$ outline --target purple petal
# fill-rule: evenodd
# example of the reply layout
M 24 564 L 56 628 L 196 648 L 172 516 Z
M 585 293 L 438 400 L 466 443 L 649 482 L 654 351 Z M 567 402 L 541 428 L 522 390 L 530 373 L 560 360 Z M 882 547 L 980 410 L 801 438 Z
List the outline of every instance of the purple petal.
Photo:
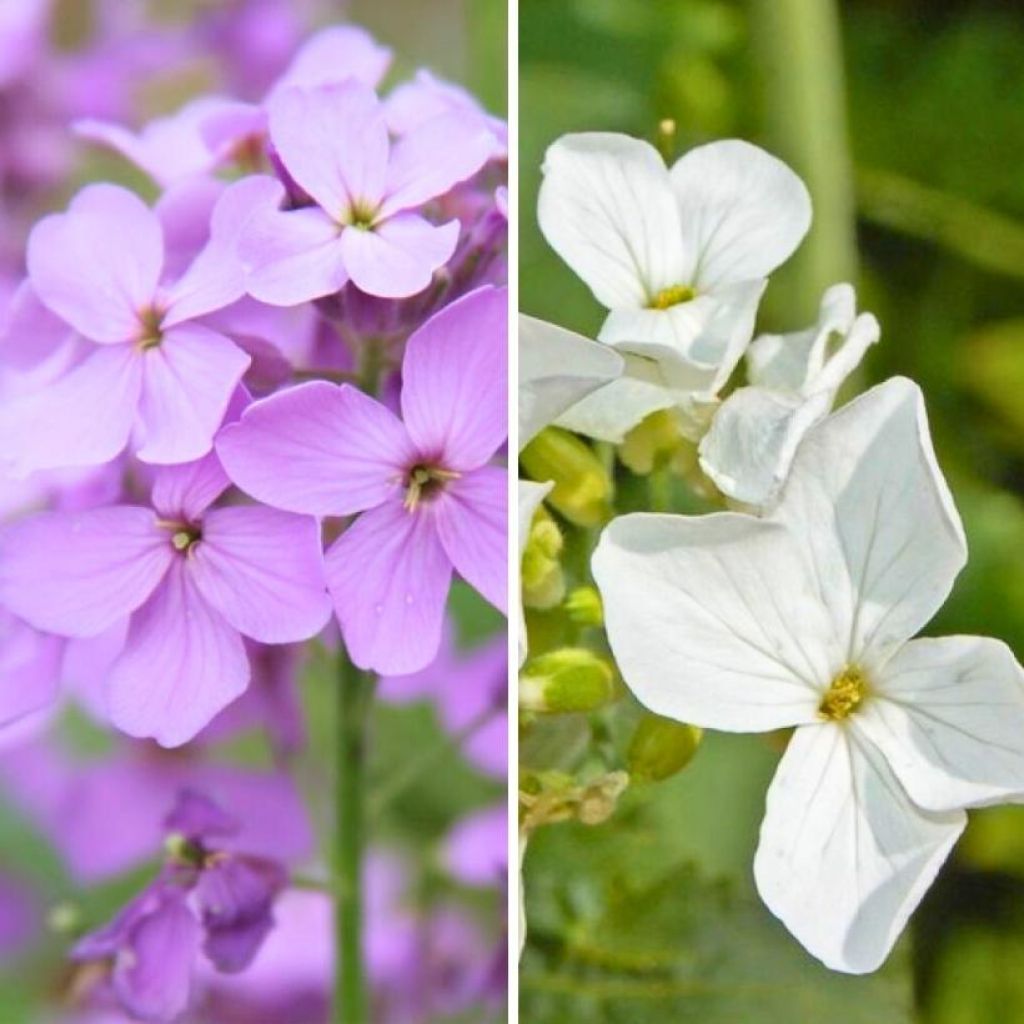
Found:
M 131 736 L 155 738 L 162 746 L 175 747 L 191 739 L 215 714 L 244 691 L 250 678 L 248 662 L 239 633 L 205 602 L 185 570 L 184 560 L 179 558 L 148 602 L 133 616 L 125 649 L 113 668 L 108 683 L 108 701 L 112 723 Z
M 325 28 L 310 38 L 299 50 L 286 71 L 271 91 L 272 96 L 290 87 L 299 86 L 307 88 L 355 79 L 371 87 L 376 87 L 387 72 L 392 56 L 391 50 L 377 43 L 365 29 L 350 25 L 338 25 Z
M 210 178 L 197 178 L 182 182 L 164 192 L 155 203 L 153 210 L 160 221 L 164 237 L 164 278 L 177 281 L 209 241 L 212 212 L 226 188 L 224 181 Z
M 246 290 L 254 298 L 275 306 L 293 306 L 339 291 L 348 279 L 340 250 L 338 225 L 320 209 L 311 207 L 292 210 L 279 210 L 284 194 L 283 187 L 272 179 L 264 179 L 274 186 L 261 186 L 263 193 L 240 232 L 238 252 L 246 272 Z
M 284 870 L 272 862 L 227 854 L 203 871 L 196 888 L 196 895 L 207 937 L 203 950 L 218 969 L 230 973 L 241 971 L 251 962 L 274 923 L 271 911 L 274 899 L 284 886 L 287 878 Z
M 449 483 L 438 497 L 433 508 L 439 537 L 455 569 L 490 602 L 502 612 L 507 612 L 508 532 L 508 476 L 506 468 L 485 466 Z
M 0 458 L 12 457 L 11 471 L 20 476 L 39 470 L 104 464 L 118 455 L 127 445 L 139 400 L 142 382 L 142 361 L 131 344 L 98 348 L 44 388 L 0 402 Z
M 44 304 L 87 337 L 100 342 L 122 342 L 137 337 L 140 329 L 138 312 L 153 303 L 163 264 L 163 240 L 159 220 L 141 200 L 123 187 L 98 183 L 84 188 L 73 200 L 66 214 L 51 215 L 38 223 L 29 238 L 27 258 L 30 280 Z
M 164 820 L 164 829 L 168 832 L 176 832 L 192 839 L 201 841 L 211 838 L 218 838 L 237 834 L 240 828 L 240 823 L 215 802 L 204 794 L 192 788 L 186 788 L 179 793 L 174 807 Z
M 400 421 L 382 405 L 356 389 L 316 381 L 283 391 L 252 405 L 237 424 L 224 429 L 217 438 L 217 451 L 229 476 L 238 486 L 258 500 L 289 511 L 319 515 L 345 515 L 378 505 L 397 493 L 416 454 Z
M 447 192 L 456 184 L 469 178 L 483 166 L 495 148 L 495 138 L 480 120 L 469 118 L 459 113 L 448 113 L 432 118 L 403 136 L 393 147 L 387 175 L 387 195 L 379 215 L 385 218 L 401 210 L 413 208 Z
M 39 632 L 0 607 L 0 728 L 50 705 L 56 700 L 60 691 L 61 660 L 64 644 L 59 638 Z
M 319 632 L 330 618 L 331 606 L 325 587 L 319 523 L 313 518 L 267 508 L 233 507 L 213 510 L 204 517 L 202 541 L 196 546 L 188 571 L 201 594 L 237 630 L 250 638 L 267 643 L 287 643 L 305 640 Z
M 340 221 L 348 218 L 353 202 L 374 211 L 384 197 L 389 149 L 387 126 L 377 96 L 371 88 L 355 80 L 310 89 L 290 88 L 275 94 L 268 103 L 271 141 L 290 175 L 330 216 Z
M 251 211 L 266 193 L 265 178 L 251 177 L 234 183 L 222 193 L 212 211 L 209 223 L 209 240 L 179 280 L 174 284 L 169 293 L 169 303 L 162 325 L 167 328 L 226 307 L 245 294 L 245 272 L 238 252 L 239 240 Z
M 164 466 L 156 469 L 151 496 L 152 504 L 162 518 L 173 521 L 195 522 L 218 497 L 231 485 L 215 452 L 211 453 L 198 460 L 173 466 Z
M 41 302 L 27 277 L 22 280 L 5 304 L 0 304 L 0 362 L 4 369 L 10 369 L 18 373 L 26 373 L 44 365 L 64 347 L 73 333 L 66 323 L 54 314 Z
M 439 226 L 434 225 L 414 213 L 400 213 L 368 230 L 348 226 L 342 233 L 340 246 L 348 276 L 360 290 L 379 297 L 400 298 L 417 294 L 430 284 L 434 271 L 445 264 L 454 252 L 459 236 L 459 224 L 454 220 Z
M 402 416 L 412 440 L 423 453 L 442 458 L 447 468 L 461 471 L 475 469 L 487 461 L 507 438 L 507 289 L 482 288 L 442 309 L 410 337 L 403 364 Z
M 389 674 L 411 673 L 425 666 L 435 656 L 440 645 L 445 604 L 452 567 L 440 543 L 431 517 L 421 512 L 410 513 L 399 500 L 392 500 L 362 515 L 327 552 L 327 580 L 349 654 L 359 667 Z
M 166 531 L 159 529 L 151 509 L 121 506 L 74 512 L 47 513 L 13 524 L 0 532 L 0 602 L 17 615 L 41 630 L 74 637 L 93 636 L 109 628 L 144 603 L 167 571 L 175 555 Z
M 225 337 L 198 324 L 176 326 L 165 333 L 161 344 L 145 352 L 142 392 L 137 423 L 139 460 L 164 465 L 199 459 L 210 451 L 215 433 L 223 421 L 231 397 L 251 361 L 249 356 Z
M 192 911 L 186 906 L 184 892 L 168 888 L 158 909 L 146 916 L 132 928 L 127 947 L 121 950 L 115 961 L 113 976 L 114 988 L 122 1004 L 131 1014 L 149 1021 L 169 1022 L 175 1020 L 188 1006 L 192 975 L 201 937 L 201 928 Z

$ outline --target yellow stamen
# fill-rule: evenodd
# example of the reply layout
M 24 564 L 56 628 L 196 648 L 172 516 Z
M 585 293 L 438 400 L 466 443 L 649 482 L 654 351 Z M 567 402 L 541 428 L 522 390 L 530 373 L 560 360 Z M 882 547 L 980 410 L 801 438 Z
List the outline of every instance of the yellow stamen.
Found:
M 855 711 L 868 694 L 868 680 L 862 669 L 855 665 L 848 665 L 833 679 L 829 688 L 823 697 L 818 709 L 819 717 L 829 721 L 841 721 Z
M 692 287 L 680 284 L 671 286 L 658 291 L 650 300 L 649 305 L 651 309 L 665 310 L 674 306 L 691 301 L 697 294 Z
M 431 496 L 441 489 L 444 483 L 459 478 L 459 473 L 438 467 L 422 465 L 417 465 L 410 471 L 406 486 L 407 490 L 404 502 L 405 508 L 412 513 L 423 499 Z

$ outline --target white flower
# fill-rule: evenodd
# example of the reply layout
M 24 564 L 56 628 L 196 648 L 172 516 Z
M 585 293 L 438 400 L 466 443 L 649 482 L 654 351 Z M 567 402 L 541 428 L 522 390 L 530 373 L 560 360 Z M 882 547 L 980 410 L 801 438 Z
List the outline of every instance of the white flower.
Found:
M 753 872 L 762 898 L 809 951 L 835 970 L 870 972 L 882 962 L 965 825 L 964 808 L 1018 797 L 1024 790 L 1024 673 L 1005 644 L 984 638 L 909 639 L 939 610 L 967 556 L 961 523 L 934 458 L 920 391 L 900 377 L 874 388 L 810 430 L 798 450 L 778 507 L 766 520 L 729 512 L 699 518 L 634 514 L 615 520 L 606 530 L 593 560 L 594 574 L 603 596 L 609 642 L 625 679 L 641 701 L 657 713 L 716 730 L 753 732 L 796 727 L 770 789 Z
M 785 335 L 765 335 L 752 342 L 747 354 L 749 386 L 738 389 L 719 408 L 699 448 L 701 466 L 723 493 L 749 506 L 763 508 L 769 506 L 786 477 L 800 441 L 810 427 L 830 412 L 841 384 L 858 365 L 867 349 L 879 339 L 879 323 L 869 312 L 857 316 L 855 290 L 848 284 L 837 285 L 824 292 L 817 325 L 803 331 Z
M 609 313 L 598 339 L 631 356 L 625 381 L 608 386 L 588 401 L 605 439 L 616 440 L 648 413 L 677 403 L 680 393 L 713 396 L 728 378 L 752 336 L 754 320 L 767 275 L 792 254 L 809 227 L 811 211 L 806 187 L 788 167 L 759 148 L 738 140 L 717 142 L 691 150 L 669 170 L 653 146 L 622 134 L 586 133 L 563 136 L 547 150 L 538 211 L 540 226 L 549 243 L 590 288 Z

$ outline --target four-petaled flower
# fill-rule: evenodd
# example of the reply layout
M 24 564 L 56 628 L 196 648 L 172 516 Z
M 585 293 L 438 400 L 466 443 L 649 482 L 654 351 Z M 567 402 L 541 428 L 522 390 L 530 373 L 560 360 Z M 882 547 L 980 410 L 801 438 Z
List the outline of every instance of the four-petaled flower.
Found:
M 592 564 L 603 598 L 609 641 L 627 684 L 653 712 L 709 728 L 745 733 L 796 727 L 770 789 L 754 869 L 761 897 L 810 952 L 834 969 L 858 973 L 873 970 L 882 962 L 967 822 L 963 808 L 1018 798 L 1024 793 L 1024 673 L 1005 644 L 988 638 L 909 639 L 939 610 L 967 556 L 962 526 L 934 457 L 920 391 L 898 377 L 871 390 L 806 433 L 778 505 L 767 520 L 729 512 L 701 517 L 628 514 L 607 527 Z

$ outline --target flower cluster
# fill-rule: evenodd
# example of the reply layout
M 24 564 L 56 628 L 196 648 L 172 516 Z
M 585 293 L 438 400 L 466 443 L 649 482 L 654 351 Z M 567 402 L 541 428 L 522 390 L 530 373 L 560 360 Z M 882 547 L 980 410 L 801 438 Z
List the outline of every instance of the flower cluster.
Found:
M 92 182 L 30 227 L 19 276 L 0 292 L 0 779 L 5 797 L 49 837 L 77 882 L 90 883 L 139 865 L 166 839 L 168 855 L 156 878 L 106 925 L 79 938 L 72 993 L 84 1016 L 116 1006 L 136 1020 L 248 1019 L 246 1005 L 282 1019 L 325 1020 L 334 964 L 328 881 L 316 860 L 310 816 L 292 779 L 311 752 L 297 685 L 304 670 L 336 651 L 363 671 L 388 674 L 391 695 L 430 700 L 449 744 L 484 776 L 504 777 L 504 664 L 481 652 L 459 655 L 448 645 L 447 597 L 455 573 L 500 612 L 506 601 L 507 292 L 505 288 L 506 128 L 460 88 L 425 71 L 385 89 L 393 54 L 358 26 L 321 29 L 293 53 L 295 33 L 259 43 L 266 17 L 285 30 L 297 5 L 259 0 L 222 22 L 205 14 L 188 38 L 141 35 L 160 53 L 202 45 L 217 54 L 240 98 L 210 94 L 131 131 L 127 104 L 85 104 L 53 117 L 66 160 L 54 169 L 60 184 L 77 151 L 112 149 L 153 201 L 118 183 Z M 501 997 L 498 949 L 456 899 L 415 920 L 404 905 L 418 865 L 375 851 L 365 881 L 368 969 L 383 1020 L 416 1020 Z M 446 826 L 438 866 L 452 886 L 503 888 L 504 822 L 485 806 Z M 0 18 L 0 53 L 34 41 L 25 58 L 44 60 L 52 11 L 44 2 L 19 5 L 15 26 Z M 267 733 L 272 774 L 220 766 L 212 751 L 255 726 Z M 113 753 L 84 764 L 65 746 L 58 725 L 68 712 L 88 731 L 114 730 Z M 292 891 L 288 876 L 304 864 L 324 892 Z M 452 691 L 442 666 L 459 663 L 464 692 Z
M 522 467 L 531 479 L 520 484 L 523 597 L 532 618 L 520 691 L 528 730 L 536 715 L 600 708 L 615 700 L 614 669 L 648 713 L 635 729 L 625 765 L 634 781 L 664 778 L 687 765 L 704 729 L 763 733 L 793 729 L 769 792 L 753 872 L 760 897 L 810 953 L 835 970 L 864 973 L 881 965 L 966 824 L 966 809 L 1024 797 L 1024 672 L 1005 643 L 984 637 L 914 638 L 942 605 L 967 557 L 963 527 L 933 451 L 922 393 L 905 377 L 886 380 L 832 413 L 837 394 L 880 333 L 874 316 L 857 313 L 853 288 L 841 283 L 825 292 L 817 324 L 792 334 L 752 336 L 766 276 L 793 252 L 811 223 L 810 201 L 801 181 L 779 161 L 745 142 L 716 142 L 689 152 L 668 169 L 653 146 L 621 135 L 584 134 L 560 138 L 548 151 L 538 209 L 544 236 L 609 311 L 597 343 L 527 317 L 521 325 Z M 673 515 L 662 490 L 615 516 L 607 441 L 616 443 L 622 464 L 660 484 L 681 476 L 710 514 Z M 608 790 L 610 775 L 576 784 L 527 773 L 525 827 L 585 814 L 588 794 Z M 561 556 L 572 528 L 605 524 L 588 566 L 597 589 L 566 592 Z M 602 624 L 615 666 L 588 648 L 556 645 Z M 744 359 L 746 382 L 729 387 Z M 552 615 L 564 624 L 552 641 Z

